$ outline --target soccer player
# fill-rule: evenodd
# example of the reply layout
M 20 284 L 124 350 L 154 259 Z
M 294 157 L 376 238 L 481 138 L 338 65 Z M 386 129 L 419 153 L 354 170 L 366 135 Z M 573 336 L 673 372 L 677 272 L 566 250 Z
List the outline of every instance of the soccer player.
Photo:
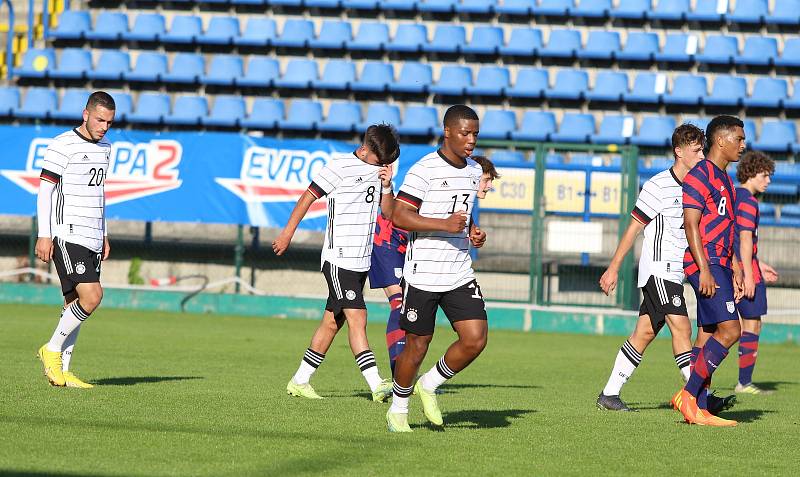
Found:
M 742 277 L 738 261 L 733 260 L 733 251 L 736 193 L 731 179 L 726 170 L 729 163 L 738 161 L 745 149 L 745 135 L 742 121 L 732 116 L 717 116 L 708 124 L 706 135 L 709 144 L 707 158 L 699 162 L 687 175 L 683 183 L 684 223 L 688 244 L 684 259 L 684 271 L 697 297 L 697 313 L 698 335 L 695 342 L 697 357 L 686 385 L 672 399 L 673 404 L 683 415 L 686 422 L 703 425 L 732 427 L 737 425 L 737 421 L 720 418 L 708 412 L 706 397 L 713 373 L 728 354 L 728 350 L 740 337 L 741 329 L 734 303 L 742 296 Z
M 425 415 L 432 424 L 441 426 L 443 422 L 435 394 L 438 387 L 467 366 L 480 354 L 486 345 L 488 328 L 484 301 L 475 278 L 469 251 L 469 245 L 482 246 L 487 235 L 469 222 L 482 173 L 480 165 L 470 158 L 475 147 L 479 130 L 479 118 L 471 108 L 463 105 L 449 107 L 444 116 L 444 138 L 440 148 L 422 158 L 411 167 L 398 194 L 392 218 L 395 224 L 411 233 L 403 273 L 403 305 L 401 311 L 401 328 L 406 331 L 406 345 L 396 362 L 392 403 L 387 415 L 388 429 L 393 432 L 411 432 L 407 419 L 409 398 L 413 391 L 421 398 Z M 414 378 L 426 354 L 434 331 L 436 312 L 440 305 L 459 337 L 435 365 L 414 384 Z
M 287 250 L 298 225 L 314 201 L 327 196 L 328 219 L 321 257 L 321 269 L 327 282 L 329 295 L 321 323 L 316 331 L 296 373 L 287 384 L 287 394 L 312 399 L 321 399 L 309 382 L 313 374 L 322 362 L 337 332 L 347 321 L 349 342 L 357 364 L 369 386 L 374 401 L 385 401 L 391 393 L 391 382 L 380 377 L 374 354 L 370 348 L 366 333 L 367 314 L 363 292 L 372 253 L 373 237 L 379 202 L 384 213 L 391 214 L 394 205 L 391 164 L 395 162 L 400 152 L 397 133 L 392 126 L 382 124 L 369 126 L 364 136 L 363 143 L 352 153 L 335 153 L 315 177 L 294 208 L 286 226 L 272 244 L 275 253 L 280 256 Z
M 691 124 L 683 124 L 675 129 L 672 136 L 674 163 L 672 167 L 657 174 L 645 182 L 631 214 L 633 218 L 617 248 L 609 266 L 601 277 L 599 283 L 603 292 L 608 295 L 616 288 L 619 268 L 625 256 L 633 246 L 638 235 L 644 230 L 644 239 L 639 262 L 638 284 L 643 296 L 635 329 L 618 353 L 606 386 L 599 395 L 596 402 L 598 409 L 621 411 L 631 410 L 620 398 L 621 389 L 630 378 L 640 363 L 646 349 L 666 323 L 672 335 L 672 347 L 675 361 L 685 381 L 689 379 L 689 367 L 691 344 L 691 330 L 683 292 L 683 258 L 687 243 L 683 227 L 682 182 L 687 174 L 704 156 L 705 137 L 702 130 Z
M 49 341 L 38 349 L 38 356 L 44 367 L 44 373 L 51 385 L 78 388 L 90 388 L 94 386 L 81 380 L 69 370 L 71 357 L 81 324 L 97 309 L 104 295 L 100 281 L 101 261 L 106 260 L 110 252 L 105 215 L 104 183 L 111 153 L 111 144 L 105 137 L 114 120 L 116 103 L 109 94 L 98 90 L 90 95 L 83 113 L 83 122 L 79 127 L 58 135 L 48 147 L 45 153 L 37 201 L 38 235 L 35 250 L 37 257 L 45 262 L 53 259 L 60 281 L 65 303 L 58 324 Z
M 762 324 L 761 319 L 767 312 L 766 282 L 775 282 L 778 278 L 777 272 L 770 266 L 757 258 L 758 246 L 758 228 L 760 215 L 756 195 L 764 192 L 770 183 L 775 169 L 774 163 L 766 154 L 759 152 L 747 152 L 740 161 L 737 170 L 737 179 L 742 185 L 736 189 L 736 217 L 734 241 L 734 249 L 743 271 L 744 297 L 736 304 L 741 320 L 742 333 L 739 344 L 739 378 L 735 389 L 737 393 L 760 394 L 764 392 L 752 383 L 752 377 L 758 353 L 758 343 Z

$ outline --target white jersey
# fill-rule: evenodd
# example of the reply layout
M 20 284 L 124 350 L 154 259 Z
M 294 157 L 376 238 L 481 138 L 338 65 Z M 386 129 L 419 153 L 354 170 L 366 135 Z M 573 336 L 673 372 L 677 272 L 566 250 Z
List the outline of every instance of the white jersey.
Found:
M 327 195 L 328 218 L 323 249 L 321 255 L 322 265 L 326 261 L 343 269 L 360 272 L 370 270 L 373 237 L 382 188 L 378 173 L 381 166 L 366 163 L 352 153 L 334 153 L 329 161 L 314 178 L 308 190 L 318 199 Z
M 683 257 L 688 244 L 683 223 L 682 185 L 671 168 L 657 174 L 645 182 L 631 215 L 636 220 L 645 225 L 643 245 L 639 262 L 638 287 L 644 287 L 651 276 L 680 284 L 683 280 Z
M 104 184 L 108 169 L 111 147 L 110 142 L 104 138 L 96 143 L 82 136 L 76 129 L 58 135 L 49 145 L 44 155 L 41 179 L 56 183 L 54 204 L 51 208 L 50 227 L 52 235 L 70 243 L 78 244 L 96 252 L 102 251 L 105 229 L 105 207 Z
M 425 156 L 410 168 L 396 198 L 416 208 L 421 216 L 441 219 L 445 219 L 459 210 L 472 214 L 482 170 L 481 166 L 471 159 L 467 159 L 466 164 L 460 167 L 450 162 L 439 150 Z M 469 219 L 465 229 L 457 233 L 441 232 L 410 232 L 403 274 L 407 283 L 418 289 L 435 292 L 450 291 L 475 279 L 469 249 L 470 244 L 468 232 L 470 225 Z

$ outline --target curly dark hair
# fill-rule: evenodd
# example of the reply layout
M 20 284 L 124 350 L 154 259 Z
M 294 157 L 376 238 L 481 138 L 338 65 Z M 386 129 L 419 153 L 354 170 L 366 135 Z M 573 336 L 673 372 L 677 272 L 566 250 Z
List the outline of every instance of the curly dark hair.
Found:
M 764 172 L 772 175 L 775 170 L 775 163 L 767 154 L 757 151 L 749 151 L 743 155 L 738 164 L 736 175 L 738 181 L 743 184 L 760 173 Z

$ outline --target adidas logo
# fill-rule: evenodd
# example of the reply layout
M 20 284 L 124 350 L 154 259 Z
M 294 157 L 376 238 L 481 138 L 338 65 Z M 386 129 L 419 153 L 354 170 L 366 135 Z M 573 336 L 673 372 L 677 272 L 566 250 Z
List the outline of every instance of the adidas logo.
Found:
M 449 187 L 449 185 L 447 181 L 446 180 L 441 183 L 441 187 Z
M 355 182 L 355 183 L 359 183 L 363 182 L 363 181 L 362 177 L 358 177 Z
M 82 159 L 82 160 L 87 161 L 89 160 L 88 156 L 86 155 L 84 155 Z
M 724 187 L 722 184 L 719 189 L 720 192 L 724 192 Z
M 673 205 L 680 205 L 680 201 L 676 198 L 673 203 Z

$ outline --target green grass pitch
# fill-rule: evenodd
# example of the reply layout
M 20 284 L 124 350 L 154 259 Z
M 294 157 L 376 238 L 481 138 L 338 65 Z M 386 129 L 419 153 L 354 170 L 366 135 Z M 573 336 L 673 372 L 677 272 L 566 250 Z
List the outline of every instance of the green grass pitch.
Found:
M 298 364 L 317 323 L 304 321 L 108 310 L 97 311 L 82 329 L 72 365 L 77 374 L 98 385 L 92 391 L 49 387 L 34 354 L 54 329 L 59 309 L 41 306 L 0 306 L 2 373 L 0 409 L 0 475 L 129 475 L 133 476 L 334 475 L 699 475 L 790 474 L 799 469 L 800 393 L 797 370 L 800 348 L 794 345 L 762 345 L 755 381 L 777 392 L 768 396 L 745 396 L 724 416 L 741 420 L 738 429 L 716 429 L 685 425 L 665 403 L 680 384 L 668 340 L 659 340 L 646 353 L 642 365 L 622 395 L 639 413 L 599 412 L 594 404 L 623 338 L 493 331 L 485 354 L 443 388 L 440 397 L 446 426 L 441 432 L 425 425 L 419 401 L 412 397 L 410 420 L 415 433 L 395 436 L 386 431 L 384 415 L 388 405 L 370 402 L 344 335 L 340 335 L 312 382 L 326 400 L 316 402 L 286 396 L 285 386 Z M 736 383 L 735 349 L 715 377 L 715 387 L 725 393 Z M 455 336 L 451 329 L 439 328 L 423 370 L 428 370 Z M 384 376 L 388 373 L 382 323 L 369 326 L 370 338 Z

